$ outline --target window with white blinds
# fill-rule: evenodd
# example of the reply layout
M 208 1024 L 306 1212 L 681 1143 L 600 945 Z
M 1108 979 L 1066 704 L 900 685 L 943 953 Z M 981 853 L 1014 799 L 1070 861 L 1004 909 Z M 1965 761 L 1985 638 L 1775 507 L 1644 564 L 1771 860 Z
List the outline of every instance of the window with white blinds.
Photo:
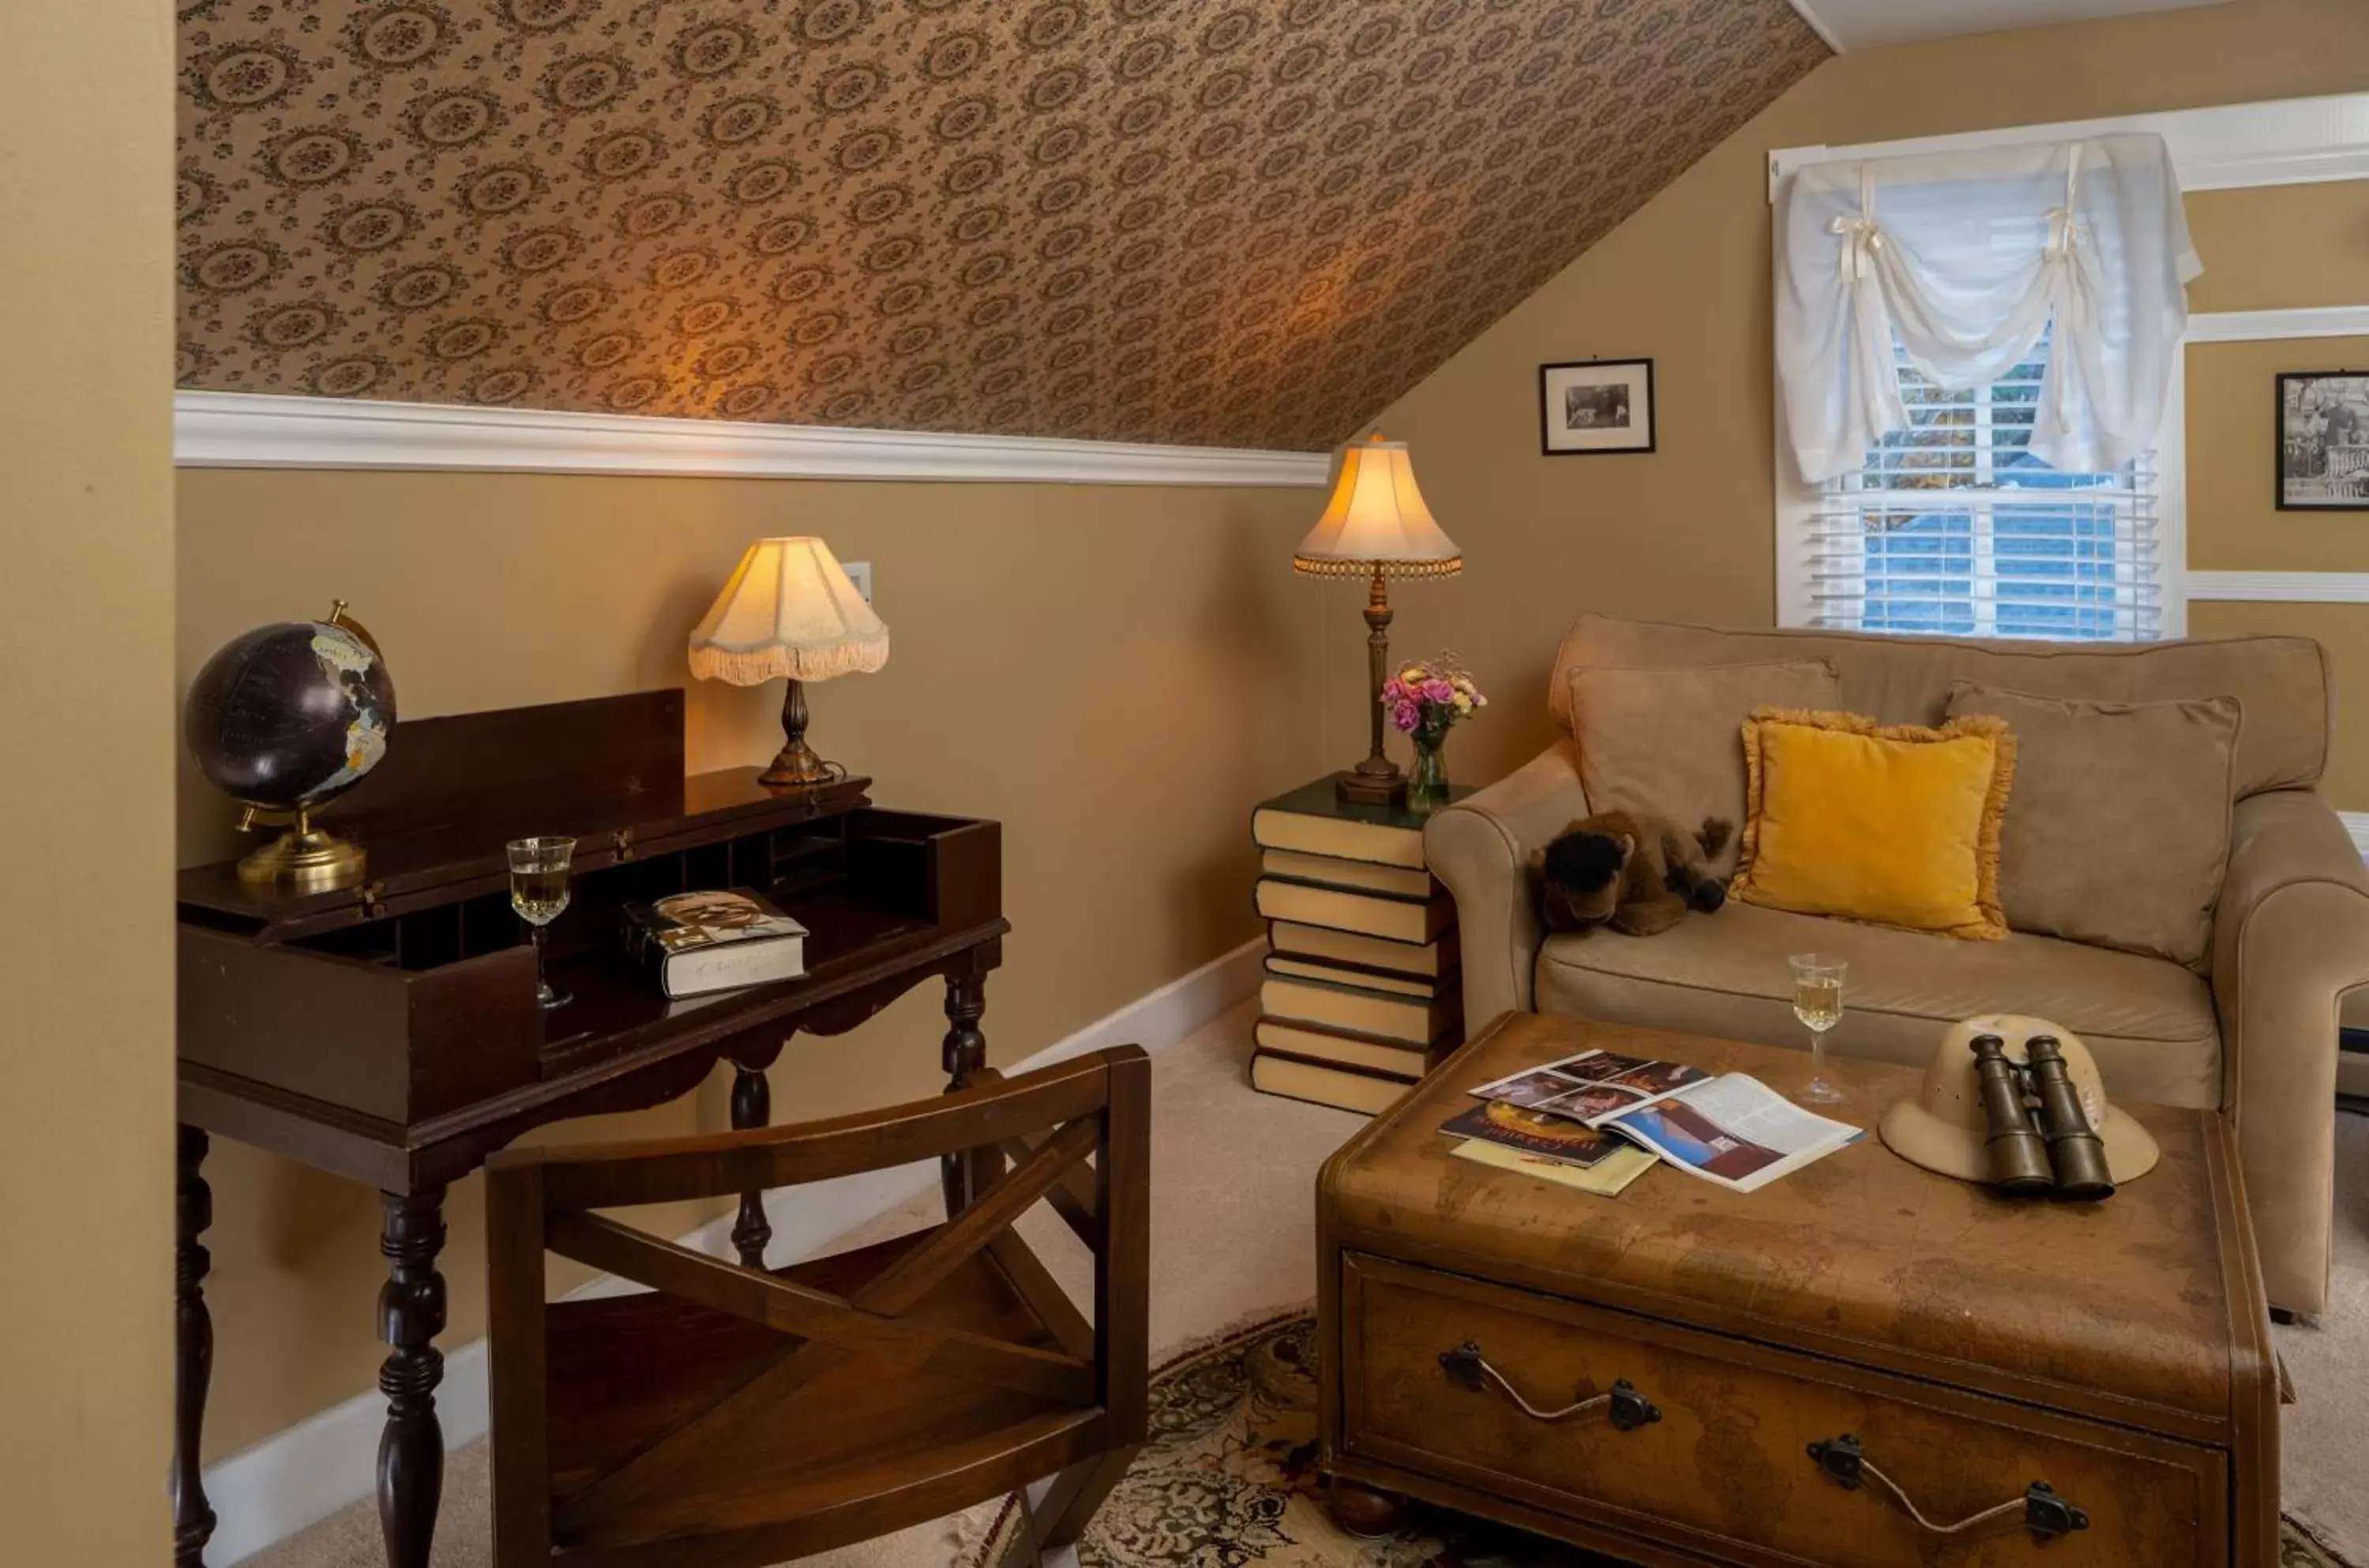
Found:
M 2165 590 L 2159 481 L 2153 452 L 2115 471 L 2056 471 L 2027 450 L 2051 339 L 2045 333 L 2027 359 L 1997 382 L 1968 390 L 1944 391 L 1914 370 L 1895 339 L 1894 361 L 1911 427 L 1884 439 L 1861 469 L 1823 485 L 1802 521 L 1809 624 L 1824 628 L 1982 636 L 2128 641 L 2163 635 Z

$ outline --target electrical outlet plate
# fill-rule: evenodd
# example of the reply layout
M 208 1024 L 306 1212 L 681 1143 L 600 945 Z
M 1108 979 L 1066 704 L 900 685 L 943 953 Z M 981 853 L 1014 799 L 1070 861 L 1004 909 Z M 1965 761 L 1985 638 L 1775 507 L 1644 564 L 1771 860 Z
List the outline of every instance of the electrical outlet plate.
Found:
M 873 601 L 872 565 L 867 561 L 850 561 L 842 564 L 843 568 L 859 594 L 867 604 Z

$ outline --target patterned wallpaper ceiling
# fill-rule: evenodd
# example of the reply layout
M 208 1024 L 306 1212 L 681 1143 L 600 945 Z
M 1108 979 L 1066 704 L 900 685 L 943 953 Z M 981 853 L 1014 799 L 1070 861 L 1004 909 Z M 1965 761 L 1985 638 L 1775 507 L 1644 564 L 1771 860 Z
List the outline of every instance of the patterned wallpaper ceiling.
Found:
M 179 172 L 181 384 L 222 390 L 1307 450 L 1336 443 L 1582 251 L 1827 54 L 1783 0 L 182 0 Z

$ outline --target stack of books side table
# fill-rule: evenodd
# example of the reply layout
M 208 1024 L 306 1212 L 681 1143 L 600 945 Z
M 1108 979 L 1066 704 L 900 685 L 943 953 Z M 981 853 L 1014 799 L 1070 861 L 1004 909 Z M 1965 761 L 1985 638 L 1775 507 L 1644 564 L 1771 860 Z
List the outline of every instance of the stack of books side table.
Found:
M 1264 1092 L 1374 1115 L 1393 1104 L 1463 1037 L 1459 950 L 1452 898 L 1431 876 L 1424 855 L 1423 829 L 1429 813 L 1343 800 L 1331 774 L 1260 805 L 1252 821 L 1262 859 L 1256 898 L 1269 938 L 1252 1072 L 1253 1085 Z M 1450 800 L 1472 793 L 1452 789 Z

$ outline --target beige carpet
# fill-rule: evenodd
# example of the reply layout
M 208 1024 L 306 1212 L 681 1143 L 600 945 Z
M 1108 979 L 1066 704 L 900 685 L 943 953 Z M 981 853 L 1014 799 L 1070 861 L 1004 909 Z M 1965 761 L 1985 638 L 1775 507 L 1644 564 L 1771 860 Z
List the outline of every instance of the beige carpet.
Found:
M 1246 1006 L 1155 1058 L 1151 1338 L 1157 1358 L 1224 1328 L 1307 1302 L 1313 1294 L 1312 1188 L 1317 1167 L 1362 1118 L 1253 1093 L 1243 1082 L 1252 1010 Z M 2340 1116 L 2339 1127 L 2339 1202 L 2336 1299 L 2321 1326 L 2280 1329 L 2279 1345 L 2304 1401 L 2287 1411 L 2283 1430 L 2285 1505 L 2350 1559 L 2369 1563 L 2369 1117 Z M 451 1456 L 435 1568 L 488 1568 L 488 1495 L 485 1448 L 478 1442 Z M 383 1562 L 372 1505 L 362 1502 L 252 1559 L 255 1568 L 378 1568 Z M 984 1528 L 992 1508 L 811 1561 L 832 1568 L 946 1568 Z M 1082 1248 L 1043 1212 L 1023 1228 L 1069 1288 L 1082 1299 L 1087 1275 Z M 930 1224 L 939 1213 L 925 1197 L 860 1234 L 866 1241 Z

